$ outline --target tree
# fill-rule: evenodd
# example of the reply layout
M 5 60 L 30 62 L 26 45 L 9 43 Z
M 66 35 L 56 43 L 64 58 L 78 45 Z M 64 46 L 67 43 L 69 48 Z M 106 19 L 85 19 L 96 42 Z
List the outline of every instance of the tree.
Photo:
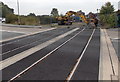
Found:
M 2 2 L 0 2 L 0 15 L 1 17 L 6 18 L 7 15 L 10 14 L 14 14 L 14 9 L 10 8 Z
M 104 7 L 103 5 L 100 11 L 101 14 L 111 14 L 115 11 L 114 10 L 113 4 L 112 6 L 110 2 L 107 2 Z
M 116 14 L 114 13 L 114 9 L 113 4 L 112 6 L 110 2 L 106 2 L 108 3 L 105 3 L 105 5 L 101 7 L 100 12 L 100 19 L 103 25 L 107 25 L 106 24 L 110 26 L 108 27 L 115 27 L 116 25 Z
M 51 12 L 51 15 L 55 17 L 59 15 L 58 12 L 59 11 L 55 8 L 53 8 Z
M 33 13 L 29 13 L 31 14 L 28 14 L 28 16 L 37 16 Z

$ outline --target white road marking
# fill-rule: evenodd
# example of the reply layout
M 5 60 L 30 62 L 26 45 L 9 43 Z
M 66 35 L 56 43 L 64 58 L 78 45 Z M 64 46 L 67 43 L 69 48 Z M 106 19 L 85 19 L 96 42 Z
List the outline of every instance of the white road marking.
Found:
M 112 38 L 110 39 L 116 40 L 120 40 L 120 38 L 116 37 L 117 38 Z
M 52 39 L 41 44 L 37 46 L 24 51 L 20 53 L 6 59 L 2 61 L 0 61 L 0 66 L 2 66 L 0 69 L 1 70 L 19 61 L 28 56 L 29 56 L 34 53 L 42 49 L 55 42 L 59 40 L 72 33 L 79 29 L 80 28 L 76 28 L 72 30 L 59 36 Z
M 50 29 L 49 29 L 42 31 L 37 32 L 25 35 L 23 35 L 12 38 L 0 41 L 1 42 L 7 41 L 19 38 L 21 38 L 22 38 L 23 39 L 21 39 L 10 42 L 3 44 L 0 45 L 0 46 L 4 46 L 8 44 L 9 44 L 20 41 L 25 39 L 28 38 L 34 37 L 36 36 L 30 36 L 31 35 L 32 35 L 43 32 L 48 31 L 55 29 L 56 28 L 52 28 Z M 21 37 L 25 37 L 27 38 L 25 38 L 23 38 Z M 27 36 L 28 36 L 30 37 L 26 37 Z
M 18 77 L 22 74 L 24 73 L 37 64 L 41 61 L 46 58 L 57 50 L 61 47 L 67 43 L 79 34 L 83 31 L 85 30 L 85 28 L 79 32 L 69 39 L 56 48 L 43 57 L 31 65 L 21 72 L 9 80 L 8 82 L 12 81 Z
M 33 42 L 19 47 L 17 47 L 11 50 L 5 52 L 1 54 L 0 55 L 4 55 L 14 51 L 25 47 L 36 43 L 40 41 L 41 39 L 38 40 Z M 34 37 L 34 36 L 33 35 L 33 37 Z M 26 38 L 25 37 L 25 39 L 26 39 Z M 0 59 L 0 61 L 1 61 L 1 60 Z
M 92 38 L 95 31 L 95 29 L 94 29 L 86 45 L 81 55 L 77 60 L 77 62 L 74 67 L 70 73 L 71 74 L 67 77 L 66 81 L 69 82 L 71 79 L 77 68 L 85 52 Z
M 24 32 L 16 31 L 4 30 L 0 30 L 0 31 L 7 32 L 19 33 L 26 34 L 31 33 L 29 32 Z
M 0 55 L 4 55 L 14 51 L 25 47 L 36 43 L 40 41 L 41 39 L 38 40 L 33 42 L 19 47 L 17 47 L 11 50 L 5 52 L 1 54 Z M 50 37 L 52 37 L 51 35 Z M 25 39 L 26 39 L 26 38 L 25 37 Z

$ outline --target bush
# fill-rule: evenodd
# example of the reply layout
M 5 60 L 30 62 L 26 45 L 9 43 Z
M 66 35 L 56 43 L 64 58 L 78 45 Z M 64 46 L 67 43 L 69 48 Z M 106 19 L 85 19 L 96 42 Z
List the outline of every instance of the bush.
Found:
M 51 22 L 51 18 L 49 17 L 41 17 L 40 20 L 40 24 L 50 24 Z
M 39 25 L 39 21 L 37 17 L 31 16 L 20 16 L 20 25 Z M 18 16 L 13 14 L 8 14 L 6 17 L 6 23 L 14 24 L 18 24 Z
M 40 24 L 46 24 L 57 23 L 57 21 L 55 17 L 47 15 L 44 15 L 40 16 L 36 16 L 39 18 L 40 22 Z
M 16 23 L 17 25 L 18 17 L 16 15 L 12 14 L 7 14 L 6 17 L 6 23 L 12 23 L 12 24 Z
M 103 25 L 107 25 L 108 23 L 108 26 L 113 27 L 115 27 L 117 24 L 116 19 L 117 21 L 117 17 L 116 14 L 112 13 L 114 14 L 110 14 L 104 15 L 106 14 L 100 14 L 100 19 Z
M 25 17 L 21 17 L 21 24 L 30 25 L 39 25 L 39 20 L 35 17 L 31 16 L 27 16 Z

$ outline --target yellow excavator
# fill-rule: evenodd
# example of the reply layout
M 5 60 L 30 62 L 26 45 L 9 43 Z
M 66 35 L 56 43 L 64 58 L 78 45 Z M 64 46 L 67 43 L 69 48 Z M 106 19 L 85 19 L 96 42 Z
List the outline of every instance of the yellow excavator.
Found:
M 82 18 L 83 21 L 87 24 L 88 24 L 87 18 L 85 17 L 84 13 L 79 11 L 80 12 L 69 11 L 64 15 L 66 16 L 61 16 L 57 17 L 58 23 L 58 25 L 72 25 L 73 19 L 72 20 L 72 15 L 74 15 Z
M 96 24 L 94 25 L 97 26 L 98 21 L 93 13 L 88 14 L 88 18 L 86 18 L 85 14 L 81 11 L 76 12 L 72 11 L 68 11 L 65 15 L 66 16 L 61 16 L 57 17 L 58 23 L 58 25 L 72 25 L 73 20 L 72 17 L 74 15 L 80 17 L 87 25 L 91 23 L 92 23 Z

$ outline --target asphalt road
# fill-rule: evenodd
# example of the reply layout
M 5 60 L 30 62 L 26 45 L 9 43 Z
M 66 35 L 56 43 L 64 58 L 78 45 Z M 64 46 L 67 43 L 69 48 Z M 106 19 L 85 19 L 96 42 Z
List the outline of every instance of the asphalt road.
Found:
M 2 72 L 3 80 L 11 80 L 9 79 L 18 80 L 66 80 L 74 67 L 78 59 L 85 48 L 85 47 L 93 32 L 93 29 L 85 29 L 84 31 L 80 32 L 82 29 L 81 27 L 80 29 L 59 40 L 52 44 L 46 47 L 19 61 L 3 69 Z M 98 80 L 99 68 L 99 64 L 100 46 L 100 34 L 99 29 L 96 29 L 86 50 L 80 62 L 71 79 L 72 80 Z M 28 49 L 33 47 L 46 41 L 56 37 L 73 29 L 75 28 L 60 28 L 58 29 L 46 32 L 40 33 L 30 36 L 14 40 L 13 40 L 3 43 L 3 52 L 1 53 L 6 53 L 7 51 L 11 51 L 10 53 L 4 54 L 2 56 L 4 61 L 7 58 L 11 57 Z M 49 53 L 51 54 L 50 55 L 27 70 L 25 69 L 27 68 L 34 63 L 40 59 L 48 53 Z M 35 41 L 39 41 L 35 43 L 24 47 L 17 50 L 13 51 L 12 50 L 25 45 L 28 44 L 35 42 Z M 53 49 L 57 48 L 59 46 L 61 46 L 57 49 L 55 50 Z M 15 76 L 20 73 L 21 73 L 19 76 Z M 54 51 L 55 51 L 51 53 L 49 52 Z M 71 39 L 68 41 L 66 40 Z M 24 71 L 23 73 L 20 72 Z M 10 43 L 12 44 L 7 44 Z M 63 44 L 62 46 L 61 45 L 62 44 Z
M 69 28 L 60 28 L 50 31 L 44 32 L 29 36 L 18 39 L 13 40 L 5 42 L 1 45 L 2 47 L 2 58 L 3 60 L 14 55 L 26 50 L 31 48 L 46 41 L 58 36 L 64 33 L 73 29 L 74 28 L 67 29 Z
M 81 60 L 81 61 L 72 79 L 73 80 L 98 80 L 99 68 L 99 64 L 100 50 L 100 34 L 99 36 L 100 32 L 101 31 L 97 30 L 94 35 L 93 38 L 90 43 L 82 59 Z

